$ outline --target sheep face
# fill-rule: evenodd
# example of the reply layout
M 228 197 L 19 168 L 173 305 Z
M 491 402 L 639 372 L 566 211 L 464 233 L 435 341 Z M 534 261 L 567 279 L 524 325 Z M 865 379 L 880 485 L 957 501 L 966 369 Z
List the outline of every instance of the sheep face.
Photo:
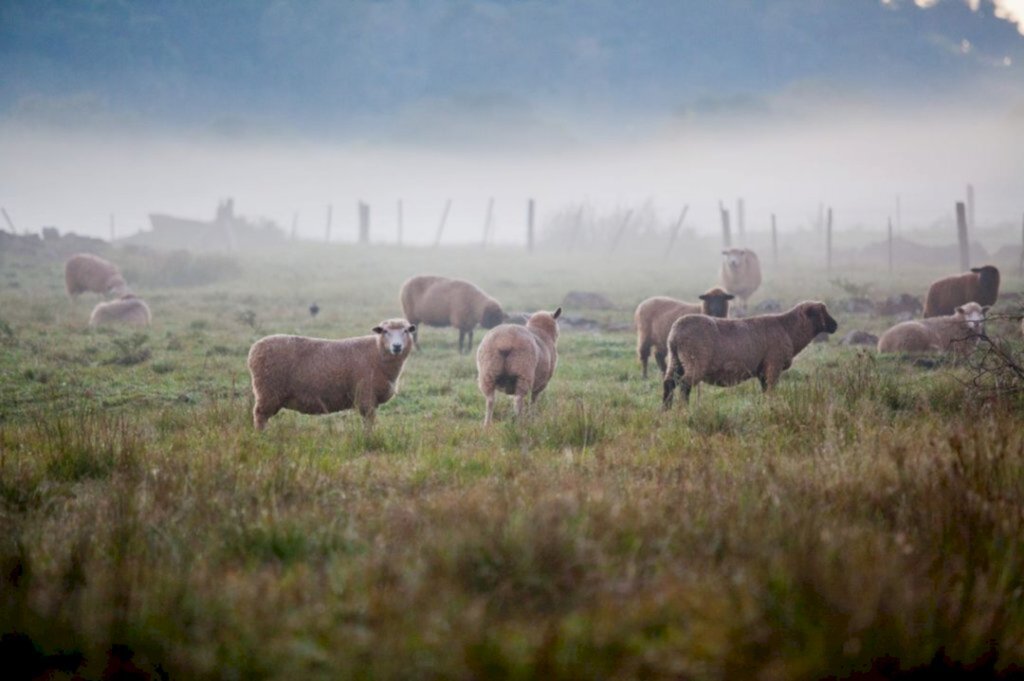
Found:
M 378 343 L 384 355 L 400 356 L 408 353 L 412 343 L 412 335 L 417 327 L 404 320 L 388 320 L 373 328 L 373 332 L 379 336 Z
M 738 270 L 741 266 L 744 259 L 745 249 L 728 249 L 722 251 L 725 262 L 731 270 Z
M 1000 276 L 999 271 L 996 267 L 989 265 L 979 267 L 971 268 L 970 271 L 979 275 L 979 281 L 981 285 L 985 287 L 998 286 Z
M 805 309 L 805 313 L 810 320 L 813 328 L 816 334 L 822 332 L 833 333 L 838 329 L 838 325 L 836 321 L 828 312 L 826 306 L 822 303 L 808 303 Z
M 499 304 L 495 303 L 489 303 L 484 309 L 481 318 L 480 325 L 487 330 L 495 327 L 504 322 L 505 318 L 504 312 Z
M 956 316 L 961 317 L 964 321 L 969 331 L 975 334 L 980 334 L 984 333 L 984 328 L 985 314 L 989 311 L 989 306 L 981 306 L 975 302 L 971 302 L 959 307 L 955 309 Z
M 718 289 L 700 295 L 699 299 L 704 301 L 708 316 L 723 318 L 728 317 L 729 301 L 733 300 L 735 296 Z

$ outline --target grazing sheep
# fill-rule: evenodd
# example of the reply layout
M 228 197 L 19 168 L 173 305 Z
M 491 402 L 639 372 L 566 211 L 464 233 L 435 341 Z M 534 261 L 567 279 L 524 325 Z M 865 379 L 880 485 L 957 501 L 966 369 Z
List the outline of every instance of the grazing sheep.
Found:
M 90 316 L 89 325 L 94 327 L 98 326 L 124 324 L 146 326 L 151 323 L 151 315 L 150 310 L 144 301 L 132 294 L 126 294 L 113 301 L 97 303 Z
M 507 394 L 514 395 L 516 417 L 522 416 L 525 396 L 529 393 L 532 403 L 545 388 L 553 374 L 557 361 L 556 343 L 558 336 L 558 320 L 562 310 L 560 306 L 553 313 L 537 312 L 530 316 L 525 326 L 503 324 L 489 331 L 482 340 L 477 352 L 478 385 L 486 400 L 485 426 L 492 423 L 496 389 L 500 389 Z
M 367 428 L 372 427 L 377 407 L 391 399 L 397 392 L 399 377 L 411 347 L 411 338 L 416 328 L 404 319 L 390 319 L 373 328 L 373 335 L 333 340 L 287 335 L 273 335 L 258 340 L 250 349 L 248 361 L 255 401 L 253 417 L 256 430 L 262 430 L 270 418 L 283 408 L 307 414 L 325 414 L 358 407 Z
M 400 299 L 404 314 L 413 325 L 422 324 L 438 327 L 452 326 L 459 329 L 459 352 L 470 353 L 473 343 L 473 330 L 478 324 L 488 330 L 504 322 L 505 315 L 499 302 L 489 296 L 476 286 L 468 281 L 437 276 L 416 276 L 406 281 L 401 288 Z M 418 350 L 418 333 L 414 333 L 413 339 Z
M 746 314 L 748 300 L 761 284 L 761 270 L 758 257 L 751 249 L 732 248 L 721 251 L 724 257 L 720 270 L 721 283 L 725 290 L 741 299 L 744 311 Z
M 112 294 L 121 296 L 126 293 L 128 289 L 127 284 L 116 265 L 100 257 L 86 253 L 80 253 L 71 256 L 65 263 L 65 279 L 67 295 L 73 299 L 79 294 L 87 291 L 107 295 Z
M 643 378 L 647 379 L 648 361 L 653 348 L 656 362 L 662 375 L 666 369 L 667 343 L 668 334 L 673 322 L 680 317 L 687 314 L 703 314 L 715 317 L 724 318 L 728 316 L 729 303 L 735 296 L 717 287 L 709 290 L 699 297 L 702 302 L 698 304 L 690 303 L 667 297 L 652 297 L 641 302 L 636 309 L 634 319 L 637 335 L 637 353 L 642 366 Z
M 731 386 L 757 376 L 764 391 L 772 389 L 783 371 L 790 367 L 795 356 L 823 331 L 833 334 L 839 327 L 822 302 L 801 302 L 787 312 L 757 316 L 744 319 L 718 319 L 702 315 L 686 315 L 673 323 L 668 340 L 670 358 L 664 381 L 663 405 L 665 409 L 671 408 L 674 389 L 678 383 L 683 399 L 688 401 L 691 389 L 702 382 L 723 386 Z
M 877 348 L 879 353 L 941 353 L 952 351 L 962 354 L 968 354 L 977 343 L 977 335 L 984 332 L 984 318 L 990 306 L 982 306 L 975 302 L 970 302 L 957 308 L 953 315 L 901 322 L 884 332 L 878 342 Z
M 957 307 L 970 302 L 975 302 L 982 306 L 992 306 L 997 300 L 1000 282 L 1000 272 L 995 266 L 986 265 L 981 267 L 973 268 L 969 272 L 940 279 L 930 285 L 925 301 L 924 314 L 925 318 L 952 315 Z

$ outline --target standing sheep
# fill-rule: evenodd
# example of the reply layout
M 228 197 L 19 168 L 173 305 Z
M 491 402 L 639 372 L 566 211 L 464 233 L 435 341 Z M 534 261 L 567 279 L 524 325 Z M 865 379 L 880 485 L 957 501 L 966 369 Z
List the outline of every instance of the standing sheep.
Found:
M 524 326 L 504 324 L 493 329 L 486 334 L 477 351 L 478 385 L 486 400 L 485 426 L 492 423 L 496 389 L 500 389 L 507 394 L 514 395 L 516 417 L 523 415 L 525 395 L 530 394 L 532 403 L 545 388 L 553 374 L 557 361 L 556 343 L 558 336 L 557 320 L 561 314 L 560 306 L 552 313 L 542 311 L 532 314 Z
M 373 328 L 373 335 L 337 340 L 332 340 L 286 335 L 273 335 L 258 340 L 250 349 L 248 363 L 255 400 L 253 411 L 254 426 L 261 431 L 270 418 L 283 408 L 307 414 L 323 414 L 358 408 L 368 429 L 372 427 L 377 407 L 391 399 L 397 393 L 399 376 L 410 350 L 415 326 L 403 319 L 390 319 Z
M 940 279 L 930 285 L 924 307 L 924 318 L 952 315 L 957 307 L 970 302 L 975 302 L 983 306 L 993 305 L 997 300 L 1000 282 L 999 269 L 989 264 L 981 267 L 973 268 L 969 272 Z
M 642 366 L 643 378 L 647 378 L 649 357 L 653 348 L 656 362 L 662 375 L 666 369 L 667 339 L 672 323 L 681 316 L 688 314 L 703 314 L 715 317 L 724 318 L 728 317 L 729 303 L 735 296 L 715 287 L 699 296 L 701 304 L 690 303 L 667 297 L 652 297 L 641 302 L 636 309 L 634 319 L 637 332 L 637 353 Z
M 65 276 L 66 290 L 69 297 L 73 299 L 79 294 L 87 291 L 107 295 L 111 294 L 120 295 L 127 293 L 127 284 L 116 265 L 100 257 L 86 253 L 80 253 L 71 256 L 65 263 Z
M 743 306 L 744 314 L 746 314 L 748 300 L 761 284 L 761 270 L 758 257 L 753 250 L 738 248 L 732 248 L 722 251 L 723 259 L 720 270 L 720 277 L 723 288 L 741 299 Z
M 822 302 L 801 302 L 787 312 L 757 316 L 744 319 L 718 319 L 702 315 L 686 315 L 673 323 L 668 340 L 670 357 L 664 380 L 663 407 L 671 408 L 674 389 L 678 383 L 683 399 L 688 401 L 691 389 L 703 381 L 723 387 L 735 385 L 756 376 L 766 392 L 774 387 L 782 372 L 790 367 L 794 358 L 821 332 L 834 333 L 839 327 Z
M 488 330 L 504 322 L 505 315 L 499 302 L 468 281 L 437 276 L 416 276 L 406 281 L 401 288 L 400 299 L 404 314 L 411 323 L 439 327 L 453 326 L 459 329 L 459 352 L 470 353 L 473 343 L 473 330 L 478 324 Z M 414 336 L 414 344 L 419 348 L 417 332 Z
M 148 326 L 151 322 L 151 315 L 150 310 L 144 301 L 132 294 L 126 294 L 115 300 L 97 303 L 90 316 L 89 325 L 93 327 L 107 325 L 125 324 L 141 326 Z
M 984 322 L 989 306 L 982 306 L 975 302 L 970 302 L 957 308 L 952 315 L 907 321 L 895 325 L 881 335 L 877 347 L 879 353 L 925 353 L 954 351 L 961 355 L 969 353 L 977 343 L 977 336 L 984 332 Z

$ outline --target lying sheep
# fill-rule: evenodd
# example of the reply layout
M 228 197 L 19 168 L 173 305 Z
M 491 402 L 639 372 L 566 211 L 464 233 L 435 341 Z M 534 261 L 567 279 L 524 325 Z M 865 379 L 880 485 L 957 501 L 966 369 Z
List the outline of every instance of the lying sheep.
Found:
M 486 334 L 477 351 L 478 385 L 486 400 L 485 426 L 492 423 L 496 389 L 500 389 L 507 394 L 514 395 L 515 411 L 517 418 L 523 414 L 525 395 L 530 394 L 532 403 L 545 388 L 553 374 L 557 361 L 556 343 L 558 336 L 558 319 L 562 311 L 560 306 L 553 313 L 537 312 L 530 316 L 525 326 L 503 324 L 493 329 Z
M 691 389 L 703 381 L 723 387 L 734 385 L 756 376 L 765 392 L 772 389 L 783 371 L 790 367 L 795 356 L 801 351 L 821 332 L 834 333 L 839 327 L 822 302 L 802 302 L 786 312 L 739 319 L 718 319 L 702 315 L 686 315 L 673 323 L 668 340 L 670 358 L 664 379 L 663 407 L 671 408 L 674 389 L 678 383 L 683 399 L 688 401 Z
M 740 298 L 743 304 L 744 314 L 746 313 L 748 300 L 761 284 L 761 270 L 758 257 L 752 250 L 739 248 L 732 248 L 721 251 L 724 257 L 720 270 L 721 283 L 725 290 Z
M 415 327 L 404 319 L 390 319 L 373 328 L 373 335 L 337 340 L 332 340 L 286 335 L 273 335 L 258 340 L 250 349 L 248 363 L 255 400 L 253 415 L 255 429 L 262 430 L 269 419 L 282 409 L 290 409 L 307 414 L 323 414 L 358 408 L 368 429 L 372 426 L 377 407 L 391 399 L 397 392 L 399 378 L 410 349 Z
M 976 346 L 978 334 L 984 333 L 984 322 L 989 306 L 982 306 L 975 302 L 970 302 L 957 308 L 952 315 L 901 322 L 884 332 L 878 342 L 877 348 L 879 353 L 939 353 L 953 351 L 959 354 L 967 354 Z
M 86 253 L 80 253 L 71 256 L 65 263 L 65 279 L 67 295 L 72 298 L 85 291 L 109 295 L 124 295 L 128 289 L 127 284 L 116 265 L 100 257 Z
M 488 330 L 504 322 L 505 315 L 499 302 L 489 296 L 476 286 L 468 281 L 437 276 L 416 276 L 406 281 L 401 288 L 400 299 L 404 314 L 411 323 L 439 327 L 453 326 L 459 329 L 459 352 L 470 352 L 473 344 L 473 330 L 478 324 Z M 418 350 L 418 334 L 414 334 L 414 342 Z
M 662 375 L 666 369 L 667 339 L 673 321 L 686 314 L 703 314 L 715 317 L 724 318 L 728 316 L 729 303 L 735 296 L 715 287 L 699 296 L 701 303 L 690 303 L 667 297 L 652 297 L 641 302 L 636 309 L 634 319 L 637 332 L 637 353 L 642 366 L 643 378 L 647 379 L 649 358 L 653 348 L 656 362 Z
M 151 315 L 150 310 L 144 301 L 132 294 L 126 294 L 113 301 L 97 303 L 90 316 L 89 325 L 94 327 L 98 326 L 123 324 L 145 326 L 151 324 Z
M 1000 272 L 995 266 L 987 265 L 982 267 L 972 268 L 969 272 L 940 279 L 930 285 L 924 307 L 924 318 L 952 315 L 957 307 L 970 302 L 975 302 L 982 306 L 991 306 L 997 301 L 1000 282 Z

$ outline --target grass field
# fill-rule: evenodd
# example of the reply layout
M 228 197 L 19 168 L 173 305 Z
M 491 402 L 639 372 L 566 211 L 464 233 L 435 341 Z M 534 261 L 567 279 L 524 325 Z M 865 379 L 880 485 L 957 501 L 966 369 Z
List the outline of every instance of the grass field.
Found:
M 155 324 L 145 332 L 90 330 L 86 324 L 93 300 L 66 301 L 60 259 L 0 257 L 0 625 L 3 656 L 60 678 L 136 675 L 190 679 L 397 678 L 579 679 L 628 678 L 761 679 L 880 678 L 953 669 L 983 676 L 1024 670 L 1024 423 L 1022 398 L 975 391 L 967 367 L 919 368 L 907 361 L 836 344 L 853 327 L 878 333 L 893 321 L 839 311 L 845 293 L 817 268 L 767 273 L 758 299 L 824 299 L 841 325 L 836 339 L 804 350 L 771 397 L 762 396 L 755 381 L 728 390 L 705 386 L 697 403 L 662 413 L 660 380 L 641 381 L 633 332 L 562 330 L 556 375 L 528 420 L 515 424 L 508 399 L 500 401 L 496 426 L 485 431 L 473 357 L 456 355 L 457 331 L 427 328 L 405 368 L 400 395 L 380 409 L 375 430 L 367 435 L 354 412 L 317 418 L 282 411 L 261 435 L 252 430 L 246 352 L 255 338 L 279 332 L 331 337 L 364 334 L 379 320 L 398 315 L 398 287 L 411 274 L 431 272 L 472 278 L 513 311 L 555 308 L 570 288 L 606 293 L 618 310 L 564 310 L 620 329 L 642 298 L 661 293 L 691 299 L 714 282 L 717 260 L 537 255 L 498 251 L 295 246 L 279 254 L 226 261 L 179 262 L 209 275 L 203 286 L 183 287 L 141 253 L 120 254 L 126 273 L 153 310 Z M 873 296 L 906 291 L 921 295 L 933 272 L 902 272 L 893 282 L 870 272 L 838 272 L 852 281 L 878 280 Z M 1021 292 L 1024 282 L 1005 272 L 1003 291 Z M 989 330 L 1021 341 L 1008 322 Z M 314 321 L 305 310 L 315 299 L 323 310 Z

